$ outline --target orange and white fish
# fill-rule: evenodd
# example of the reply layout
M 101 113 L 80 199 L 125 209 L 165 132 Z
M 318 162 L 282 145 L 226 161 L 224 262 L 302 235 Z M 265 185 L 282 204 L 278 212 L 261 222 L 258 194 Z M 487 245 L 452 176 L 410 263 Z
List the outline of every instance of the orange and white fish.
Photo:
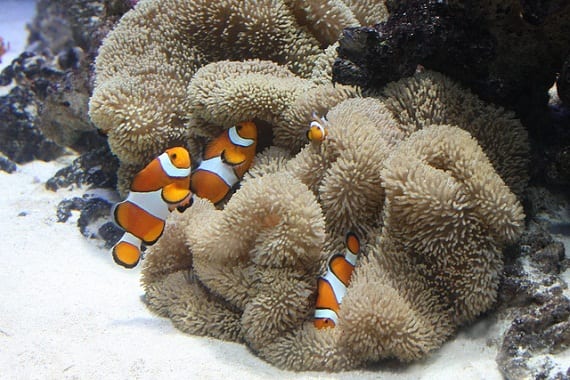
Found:
M 204 159 L 193 172 L 191 178 L 191 188 L 193 193 L 200 197 L 208 199 L 215 204 L 223 200 L 234 186 L 239 182 L 252 163 L 255 155 L 257 142 L 257 127 L 252 121 L 245 121 L 230 128 L 208 144 L 205 150 Z
M 324 141 L 328 138 L 328 134 L 327 121 L 324 117 L 319 118 L 314 111 L 312 115 L 313 120 L 310 124 L 307 133 L 307 138 L 312 142 L 320 143 Z
M 191 204 L 190 180 L 191 164 L 191 159 L 187 149 L 180 147 L 174 147 L 167 150 L 148 164 L 148 165 L 135 175 L 131 184 L 130 191 L 126 199 L 115 206 L 112 212 L 116 224 L 126 231 L 117 244 L 112 249 L 114 261 L 125 268 L 134 268 L 140 260 L 142 243 L 153 245 L 162 235 L 167 217 L 175 207 L 181 212 Z
M 316 328 L 335 327 L 338 323 L 338 313 L 343 298 L 350 281 L 360 250 L 360 242 L 357 236 L 353 233 L 349 232 L 346 237 L 345 244 L 346 248 L 344 254 L 337 253 L 331 256 L 327 264 L 327 273 L 318 279 L 318 292 L 314 317 L 314 324 Z

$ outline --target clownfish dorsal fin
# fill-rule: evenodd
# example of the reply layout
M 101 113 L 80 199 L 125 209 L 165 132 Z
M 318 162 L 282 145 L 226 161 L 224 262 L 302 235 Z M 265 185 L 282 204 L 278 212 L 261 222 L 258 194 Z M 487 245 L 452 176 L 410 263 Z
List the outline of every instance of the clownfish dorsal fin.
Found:
M 244 154 L 234 149 L 234 150 L 230 151 L 226 149 L 221 152 L 220 156 L 222 161 L 227 164 L 234 166 L 235 166 L 239 165 L 243 163 L 247 160 L 247 156 Z

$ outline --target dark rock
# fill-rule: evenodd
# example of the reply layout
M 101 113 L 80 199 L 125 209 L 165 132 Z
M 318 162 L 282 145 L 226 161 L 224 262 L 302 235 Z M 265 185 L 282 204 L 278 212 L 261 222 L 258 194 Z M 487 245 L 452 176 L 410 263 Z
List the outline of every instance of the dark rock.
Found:
M 570 187 L 570 122 L 548 107 L 548 91 L 552 86 L 570 50 L 570 3 L 562 0 L 526 1 L 472 1 L 406 0 L 402 1 L 388 0 L 387 4 L 390 14 L 387 20 L 372 27 L 346 28 L 339 42 L 338 57 L 333 66 L 333 80 L 340 83 L 357 85 L 376 93 L 387 83 L 412 74 L 419 66 L 441 72 L 467 87 L 484 100 L 514 110 L 528 131 L 532 141 L 532 179 L 538 182 Z M 561 100 L 568 103 L 569 79 L 567 60 L 557 82 Z
M 79 211 L 79 217 L 77 221 L 77 225 L 82 235 L 90 239 L 102 239 L 105 243 L 106 248 L 112 247 L 121 237 L 124 231 L 112 222 L 111 210 L 114 203 L 102 197 L 91 195 L 85 195 L 82 197 L 75 197 L 71 199 L 66 199 L 60 202 L 57 208 L 57 216 L 58 222 L 67 222 L 71 216 L 73 211 Z
M 558 275 L 568 267 L 568 261 L 565 257 L 564 245 L 552 237 L 550 230 L 553 225 L 560 225 L 559 221 L 567 216 L 560 205 L 565 204 L 566 199 L 543 188 L 533 187 L 527 193 L 527 208 L 530 212 L 530 220 L 518 243 L 508 248 L 505 252 L 504 275 L 499 289 L 498 312 L 509 325 L 502 335 L 496 360 L 500 370 L 507 379 L 541 378 L 546 379 L 567 379 L 568 369 L 562 369 L 555 356 L 570 347 L 570 300 L 567 295 L 567 284 Z
M 102 225 L 98 230 L 99 235 L 105 242 L 105 248 L 109 249 L 117 243 L 125 232 L 113 222 L 107 222 Z
M 130 3 L 124 0 L 39 0 L 37 4 L 38 13 L 30 26 L 30 45 L 27 50 L 0 74 L 0 86 L 8 87 L 2 91 L 8 94 L 0 97 L 0 151 L 18 164 L 36 159 L 51 160 L 62 154 L 62 147 L 70 147 L 81 153 L 106 145 L 105 137 L 100 136 L 88 116 L 88 101 L 93 85 L 93 62 L 102 40 L 123 13 L 130 9 Z
M 46 63 L 43 57 L 27 52 L 22 54 L 16 59 L 0 75 L 0 84 L 8 88 L 8 94 L 0 97 L 0 141 L 0 151 L 8 158 L 17 163 L 23 163 L 38 159 L 48 161 L 60 156 L 63 152 L 62 148 L 45 137 L 37 125 L 37 111 L 39 104 L 34 94 L 33 89 L 41 88 L 44 79 L 40 76 L 46 73 L 53 75 L 51 71 L 46 68 Z
M 0 170 L 4 171 L 8 173 L 12 173 L 17 170 L 17 167 L 15 163 L 1 154 L 0 155 Z
M 556 241 L 539 250 L 531 256 L 531 260 L 533 261 L 537 268 L 543 272 L 548 274 L 553 273 L 559 274 L 560 272 L 562 261 L 565 256 L 565 252 L 563 242 Z
M 67 221 L 72 214 L 72 210 L 79 211 L 84 207 L 85 203 L 84 198 L 75 197 L 71 199 L 65 199 L 60 202 L 57 207 L 57 221 L 63 223 L 67 222 Z
M 432 70 L 439 71 L 468 86 L 483 99 L 524 112 L 521 102 L 540 100 L 537 94 L 542 94 L 542 101 L 546 102 L 545 94 L 553 84 L 565 57 L 570 49 L 570 36 L 567 32 L 570 21 L 570 5 L 558 0 L 534 2 L 526 1 L 507 1 L 497 6 L 495 2 L 475 1 L 404 0 L 400 1 L 387 1 L 390 15 L 388 19 L 372 27 L 348 28 L 339 42 L 338 57 L 333 68 L 333 79 L 341 83 L 377 89 L 389 82 L 412 74 L 418 64 Z M 536 21 L 529 23 L 520 14 Z
M 547 356 L 541 365 L 530 367 L 527 362 L 531 357 L 547 354 L 555 354 L 570 347 L 570 300 L 562 295 L 551 298 L 545 303 L 514 319 L 512 323 L 505 333 L 497 359 L 500 369 L 507 379 L 532 378 L 564 378 L 566 371 L 562 373 L 556 369 L 551 360 Z
M 557 80 L 557 89 L 558 95 L 562 102 L 568 107 L 570 107 L 570 56 L 568 56 L 563 64 L 562 69 Z
M 88 101 L 93 89 L 94 74 L 93 65 L 99 47 L 103 39 L 123 13 L 130 9 L 130 4 L 123 0 L 39 0 L 37 7 L 39 11 L 30 28 L 30 48 L 46 57 L 61 74 L 56 80 L 46 80 L 36 94 L 41 101 L 39 109 L 38 124 L 45 135 L 60 145 L 70 147 L 81 153 L 94 149 L 105 144 L 105 138 L 100 135 L 88 116 Z
M 109 220 L 110 216 L 111 208 L 113 204 L 107 200 L 102 198 L 95 197 L 86 200 L 81 210 L 80 216 L 78 220 L 78 227 L 83 235 L 90 238 L 96 238 L 97 234 L 93 230 L 92 225 L 98 222 L 100 219 Z M 99 227 L 94 230 L 97 231 Z
M 86 153 L 75 159 L 71 165 L 60 170 L 51 178 L 46 183 L 46 188 L 53 191 L 74 185 L 78 187 L 97 188 L 115 188 L 117 180 L 116 174 L 118 167 L 118 161 L 115 156 L 111 153 L 107 145 L 105 145 L 95 150 Z
M 387 21 L 371 27 L 349 28 L 345 29 L 338 49 L 338 57 L 333 66 L 333 80 L 341 83 L 357 85 L 367 88 L 379 88 L 389 82 L 413 74 L 419 64 L 433 70 L 444 72 L 455 78 L 461 77 L 466 81 L 470 78 L 479 78 L 488 76 L 486 63 L 495 56 L 495 40 L 487 30 L 483 29 L 480 20 L 475 19 L 461 7 L 452 7 L 446 2 L 437 1 L 411 0 L 395 3 L 390 11 L 390 16 Z

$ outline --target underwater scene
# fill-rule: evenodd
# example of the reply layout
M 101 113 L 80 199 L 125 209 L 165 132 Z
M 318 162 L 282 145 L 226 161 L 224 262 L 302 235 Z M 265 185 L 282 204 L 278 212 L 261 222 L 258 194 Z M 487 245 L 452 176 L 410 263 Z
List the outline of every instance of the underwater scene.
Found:
M 0 225 L 2 229 L 0 287 L 0 377 L 8 379 L 220 379 L 570 379 L 570 125 L 570 3 L 566 1 L 316 0 L 0 0 Z

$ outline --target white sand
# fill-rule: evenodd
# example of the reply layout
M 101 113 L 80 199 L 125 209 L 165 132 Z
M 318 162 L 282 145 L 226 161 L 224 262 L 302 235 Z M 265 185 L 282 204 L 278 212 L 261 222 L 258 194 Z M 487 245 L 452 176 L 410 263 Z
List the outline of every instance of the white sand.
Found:
M 56 207 L 60 200 L 81 194 L 79 190 L 60 190 L 56 193 L 46 190 L 44 182 L 73 158 L 69 156 L 52 163 L 35 162 L 22 166 L 15 174 L 0 173 L 0 208 L 2 215 L 0 221 L 3 243 L 0 247 L 0 257 L 3 267 L 0 273 L 0 379 L 18 379 L 49 378 L 113 379 L 194 378 L 260 379 L 269 377 L 282 378 L 376 378 L 380 375 L 387 379 L 457 379 L 501 379 L 495 361 L 495 346 L 487 347 L 487 340 L 498 328 L 485 320 L 460 333 L 458 337 L 423 362 L 409 366 L 379 365 L 374 370 L 350 372 L 338 375 L 310 373 L 299 374 L 277 370 L 256 357 L 242 345 L 185 334 L 174 328 L 169 321 L 152 314 L 141 301 L 142 291 L 139 284 L 139 270 L 126 270 L 114 264 L 108 251 L 98 247 L 98 242 L 84 238 L 76 226 L 77 214 L 66 223 L 56 223 Z

